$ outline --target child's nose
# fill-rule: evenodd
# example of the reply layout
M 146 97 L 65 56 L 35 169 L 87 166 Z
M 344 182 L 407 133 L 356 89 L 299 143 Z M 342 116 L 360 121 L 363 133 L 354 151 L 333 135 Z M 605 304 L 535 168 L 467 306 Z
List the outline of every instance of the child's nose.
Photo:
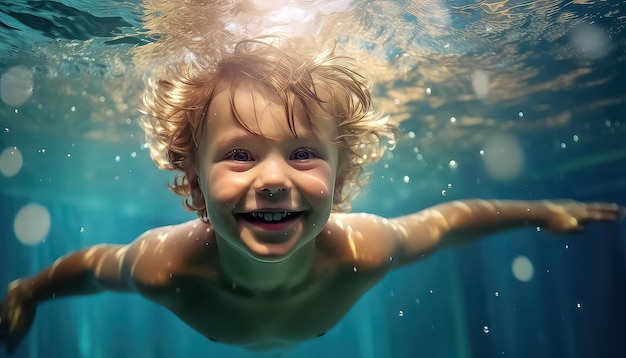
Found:
M 254 185 L 255 190 L 259 193 L 269 194 L 270 197 L 279 193 L 283 193 L 290 189 L 291 185 L 286 171 L 288 170 L 288 164 L 283 160 L 276 158 L 267 158 L 258 168 L 259 172 Z

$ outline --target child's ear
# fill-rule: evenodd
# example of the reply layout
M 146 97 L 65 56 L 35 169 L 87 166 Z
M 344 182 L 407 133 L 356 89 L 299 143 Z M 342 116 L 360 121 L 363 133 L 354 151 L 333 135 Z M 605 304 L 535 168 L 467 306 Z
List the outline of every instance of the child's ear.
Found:
M 194 169 L 189 171 L 185 172 L 185 175 L 190 189 L 191 205 L 197 210 L 202 210 L 205 206 L 204 196 L 201 188 L 200 183 L 199 177 Z

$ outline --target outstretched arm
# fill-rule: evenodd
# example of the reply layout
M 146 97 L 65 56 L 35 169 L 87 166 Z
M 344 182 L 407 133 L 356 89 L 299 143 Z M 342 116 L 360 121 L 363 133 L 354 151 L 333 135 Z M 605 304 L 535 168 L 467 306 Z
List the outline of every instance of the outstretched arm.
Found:
M 321 240 L 344 261 L 363 268 L 388 269 L 412 263 L 427 256 L 440 248 L 451 247 L 477 240 L 496 233 L 511 229 L 530 226 L 542 227 L 554 233 L 565 233 L 581 231 L 586 223 L 597 221 L 614 221 L 625 215 L 625 209 L 615 204 L 601 203 L 586 203 L 570 200 L 548 201 L 478 200 L 479 199 L 453 201 L 437 205 L 415 213 L 391 219 L 387 219 L 371 214 L 333 214 L 321 236 L 329 236 L 329 240 Z
M 7 295 L 0 307 L 0 341 L 7 341 L 7 349 L 12 352 L 31 326 L 37 305 L 48 299 L 65 296 L 93 294 L 104 290 L 123 291 L 133 291 L 132 284 L 122 274 L 123 263 L 128 246 L 118 245 L 99 245 L 75 252 L 60 258 L 50 267 L 33 276 L 13 281 L 9 286 Z
M 438 205 L 414 214 L 392 219 L 391 224 L 396 228 L 399 249 L 406 263 L 414 261 L 425 253 L 441 247 L 450 247 L 469 242 L 510 229 L 528 226 L 539 226 L 555 233 L 564 233 L 581 231 L 584 224 L 594 221 L 614 221 L 624 214 L 624 209 L 615 204 L 599 203 L 584 203 L 571 200 L 549 201 L 523 201 L 479 200 L 454 201 Z

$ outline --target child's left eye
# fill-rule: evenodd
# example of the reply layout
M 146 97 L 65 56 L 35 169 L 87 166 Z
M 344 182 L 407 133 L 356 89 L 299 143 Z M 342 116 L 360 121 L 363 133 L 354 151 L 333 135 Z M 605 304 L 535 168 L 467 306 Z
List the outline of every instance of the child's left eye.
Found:
M 312 159 L 316 156 L 313 150 L 309 148 L 298 148 L 290 155 L 289 159 L 292 160 L 307 160 Z

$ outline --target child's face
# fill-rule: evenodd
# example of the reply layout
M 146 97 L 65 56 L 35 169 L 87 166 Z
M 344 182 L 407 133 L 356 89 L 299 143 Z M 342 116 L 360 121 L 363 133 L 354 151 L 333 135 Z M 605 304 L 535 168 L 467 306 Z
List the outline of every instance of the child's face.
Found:
M 242 82 L 235 91 L 234 106 L 239 116 L 250 131 L 243 127 L 234 116 L 231 108 L 231 88 L 225 88 L 216 96 L 210 105 L 201 142 L 198 148 L 198 174 L 201 193 L 195 190 L 194 200 L 205 200 L 209 219 L 219 239 L 259 260 L 272 261 L 286 257 L 315 238 L 325 226 L 331 211 L 338 164 L 338 152 L 336 147 L 320 138 L 334 139 L 337 134 L 337 125 L 332 119 L 312 118 L 315 128 L 309 126 L 303 107 L 295 106 L 295 128 L 298 138 L 294 137 L 288 127 L 284 107 L 272 101 L 270 91 L 259 84 Z

